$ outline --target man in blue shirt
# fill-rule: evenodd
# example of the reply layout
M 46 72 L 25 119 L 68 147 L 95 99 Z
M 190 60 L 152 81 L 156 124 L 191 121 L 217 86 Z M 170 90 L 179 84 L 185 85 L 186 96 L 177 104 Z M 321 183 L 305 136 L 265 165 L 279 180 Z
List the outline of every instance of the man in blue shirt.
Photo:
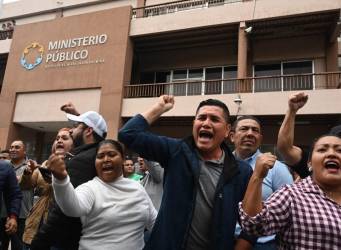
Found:
M 254 170 L 256 162 L 258 156 L 262 154 L 259 149 L 262 141 L 262 134 L 260 121 L 256 117 L 250 116 L 241 116 L 234 122 L 231 136 L 231 140 L 235 146 L 234 156 L 248 163 Z M 276 161 L 272 169 L 270 169 L 267 176 L 263 181 L 262 190 L 262 199 L 266 200 L 271 194 L 284 185 L 293 183 L 293 179 L 286 165 L 278 161 Z M 261 250 L 276 249 L 275 239 L 275 235 L 263 237 L 258 239 L 257 243 L 253 249 Z M 236 234 L 239 234 L 240 229 L 237 225 Z

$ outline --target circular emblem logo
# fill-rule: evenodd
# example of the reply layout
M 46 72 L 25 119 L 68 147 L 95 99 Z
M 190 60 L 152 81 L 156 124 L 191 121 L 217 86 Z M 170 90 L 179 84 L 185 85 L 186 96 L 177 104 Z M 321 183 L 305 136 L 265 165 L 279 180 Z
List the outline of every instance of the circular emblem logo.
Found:
M 20 62 L 23 67 L 28 70 L 32 70 L 33 69 L 41 63 L 43 59 L 44 47 L 38 43 L 36 42 L 34 42 L 32 43 L 24 49 Z M 34 63 L 30 63 L 27 61 L 27 57 L 31 52 L 35 51 L 36 49 L 38 53 L 34 60 Z

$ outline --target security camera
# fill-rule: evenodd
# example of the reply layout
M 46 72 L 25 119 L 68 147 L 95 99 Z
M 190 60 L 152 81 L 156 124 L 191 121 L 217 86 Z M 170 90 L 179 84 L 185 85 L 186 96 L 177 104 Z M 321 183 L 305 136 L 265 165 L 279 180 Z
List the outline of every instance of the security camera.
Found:
M 252 32 L 253 27 L 251 26 L 246 28 L 245 29 L 244 31 L 246 31 L 244 32 L 248 34 Z
M 242 102 L 242 100 L 239 95 L 238 97 L 234 99 L 234 102 L 238 105 L 240 105 Z

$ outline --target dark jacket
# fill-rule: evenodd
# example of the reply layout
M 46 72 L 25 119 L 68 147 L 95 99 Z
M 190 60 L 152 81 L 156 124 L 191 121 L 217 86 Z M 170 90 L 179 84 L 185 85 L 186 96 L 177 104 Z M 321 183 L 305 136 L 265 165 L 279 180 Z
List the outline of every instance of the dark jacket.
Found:
M 4 200 L 6 204 L 7 212 L 8 215 L 15 215 L 17 218 L 19 215 L 21 206 L 22 194 L 18 185 L 16 175 L 12 166 L 9 162 L 2 160 L 0 160 L 0 197 L 4 196 Z M 2 199 L 0 198 L 0 203 L 2 202 Z M 0 204 L 0 208 L 3 206 Z
M 159 162 L 165 169 L 164 186 L 164 190 L 161 207 L 149 240 L 144 249 L 149 250 L 177 250 L 186 249 L 189 230 L 192 220 L 195 203 L 200 171 L 198 156 L 193 137 L 183 140 L 154 135 L 148 132 L 149 126 L 145 119 L 141 115 L 137 115 L 126 123 L 119 133 L 119 140 L 125 144 L 134 151 L 142 155 L 142 157 Z M 225 158 L 223 172 L 217 185 L 213 213 L 210 250 L 234 249 L 234 236 L 235 228 L 238 216 L 238 202 L 242 200 L 247 187 L 248 181 L 252 173 L 252 168 L 245 163 L 236 160 L 225 143 L 221 146 L 225 152 Z
M 80 239 L 82 227 L 81 225 L 80 218 L 70 217 L 63 214 L 57 203 L 52 203 L 46 223 L 42 225 L 42 226 L 32 241 L 30 250 L 42 250 L 49 249 L 50 246 L 57 246 L 66 250 L 78 250 L 78 244 Z M 71 156 L 67 156 L 65 160 L 67 169 L 71 182 L 75 188 L 79 185 L 92 179 L 96 176 L 95 161 L 96 157 L 97 143 L 89 144 L 83 145 L 74 149 Z

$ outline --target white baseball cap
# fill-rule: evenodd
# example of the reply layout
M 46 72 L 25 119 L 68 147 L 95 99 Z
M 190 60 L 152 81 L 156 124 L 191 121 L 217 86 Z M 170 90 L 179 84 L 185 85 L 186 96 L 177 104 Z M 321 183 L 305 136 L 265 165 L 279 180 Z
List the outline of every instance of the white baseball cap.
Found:
M 107 127 L 106 123 L 104 119 L 101 115 L 94 111 L 88 111 L 78 116 L 70 114 L 66 114 L 68 120 L 76 122 L 81 122 L 85 124 L 89 127 L 93 128 L 93 129 L 96 133 L 98 135 L 103 138 L 104 138 L 104 136 L 107 132 Z

